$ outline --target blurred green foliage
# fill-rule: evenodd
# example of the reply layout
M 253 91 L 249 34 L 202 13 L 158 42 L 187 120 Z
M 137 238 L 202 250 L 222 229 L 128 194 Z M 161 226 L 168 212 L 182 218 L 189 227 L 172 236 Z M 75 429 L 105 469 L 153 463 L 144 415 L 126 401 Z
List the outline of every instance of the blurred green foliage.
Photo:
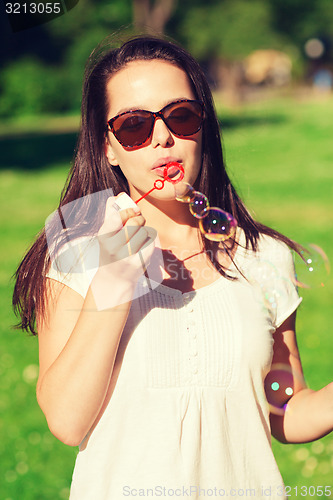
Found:
M 0 73 L 0 117 L 5 117 L 45 113 L 78 111 L 80 104 L 82 79 L 84 64 L 92 50 L 104 37 L 123 28 L 124 32 L 133 32 L 133 0 L 98 0 L 80 0 L 74 9 L 53 21 L 32 29 L 12 34 L 6 16 L 0 16 L 0 60 L 4 68 Z M 304 60 L 303 47 L 306 40 L 315 36 L 322 36 L 328 41 L 327 57 L 332 59 L 333 23 L 333 4 L 330 0 L 248 0 L 184 0 L 174 3 L 174 10 L 166 26 L 165 33 L 181 43 L 201 61 L 210 62 L 215 59 L 240 60 L 256 49 L 281 49 L 293 58 L 297 74 L 301 76 Z
M 230 59 L 241 59 L 257 48 L 267 49 L 284 47 L 285 41 L 282 34 L 272 29 L 271 16 L 269 6 L 266 0 L 254 0 L 250 2 L 246 0 L 226 0 L 217 3 L 209 8 L 202 4 L 192 8 L 183 21 L 182 30 L 185 35 L 185 42 L 191 53 L 199 59 L 225 58 Z
M 27 56 L 12 62 L 5 67 L 1 74 L 1 80 L 3 97 L 0 101 L 0 116 L 15 116 L 39 114 L 49 112 L 60 112 L 64 110 L 71 109 L 73 97 L 67 76 L 65 68 L 60 66 L 59 68 L 45 65 L 36 58 L 32 56 Z

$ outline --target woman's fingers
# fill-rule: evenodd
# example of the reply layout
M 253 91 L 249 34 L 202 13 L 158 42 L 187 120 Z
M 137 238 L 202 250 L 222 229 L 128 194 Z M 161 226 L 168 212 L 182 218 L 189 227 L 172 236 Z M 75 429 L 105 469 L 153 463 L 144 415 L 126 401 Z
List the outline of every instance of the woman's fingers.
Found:
M 132 208 L 120 210 L 113 208 L 114 200 L 109 201 L 106 209 L 104 222 L 98 234 L 100 250 L 99 255 L 99 262 L 100 272 L 97 280 L 93 281 L 92 288 L 98 309 L 114 306 L 131 300 L 138 280 L 146 271 L 155 249 L 155 242 L 157 235 L 156 230 L 145 226 L 146 221 L 142 215 L 135 212 Z M 110 293 L 110 283 L 112 283 L 112 293 Z
M 135 254 L 139 252 L 146 242 L 148 238 L 147 230 L 143 227 L 137 227 L 129 226 L 128 228 L 124 227 L 122 232 L 123 234 L 125 243 L 117 248 L 113 247 L 112 250 L 113 261 L 120 260 Z
M 101 244 L 107 245 L 108 251 L 112 254 L 117 253 L 122 247 L 126 246 L 129 241 L 140 229 L 144 225 L 145 221 L 142 216 L 135 216 L 133 211 L 133 214 L 121 214 L 121 217 L 124 224 L 122 223 L 119 229 L 112 231 L 109 223 L 105 226 L 104 223 L 99 232 L 98 236 Z M 133 215 L 129 218 L 128 217 L 129 215 Z M 107 231 L 107 226 L 109 226 Z
M 106 264 L 120 260 L 137 253 L 141 249 L 151 243 L 147 229 L 143 227 L 146 221 L 142 215 L 137 213 L 133 208 L 129 208 L 119 211 L 115 208 L 116 198 L 112 197 L 107 200 L 104 222 L 98 233 L 98 237 L 101 250 L 100 264 Z

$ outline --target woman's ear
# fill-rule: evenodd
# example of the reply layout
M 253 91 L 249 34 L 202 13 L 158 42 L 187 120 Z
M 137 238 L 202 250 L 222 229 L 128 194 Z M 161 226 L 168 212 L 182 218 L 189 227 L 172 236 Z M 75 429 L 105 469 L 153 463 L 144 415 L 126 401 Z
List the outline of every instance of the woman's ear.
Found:
M 104 151 L 107 158 L 109 162 L 112 166 L 118 166 L 119 164 L 117 160 L 110 142 L 108 137 L 109 136 L 105 135 L 104 147 Z

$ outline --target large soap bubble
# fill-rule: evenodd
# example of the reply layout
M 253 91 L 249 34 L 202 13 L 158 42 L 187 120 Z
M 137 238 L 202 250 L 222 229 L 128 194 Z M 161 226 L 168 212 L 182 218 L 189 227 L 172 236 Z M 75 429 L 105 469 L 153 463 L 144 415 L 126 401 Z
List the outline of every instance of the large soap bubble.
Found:
M 207 239 L 214 241 L 224 241 L 229 238 L 233 238 L 236 232 L 237 224 L 236 220 L 228 213 L 217 207 L 211 207 L 207 208 L 203 211 L 199 220 L 199 227 L 201 231 Z
M 324 287 L 327 282 L 328 276 L 330 273 L 330 263 L 326 254 L 322 248 L 312 243 L 304 246 L 305 250 L 301 251 L 301 258 L 297 253 L 295 257 L 295 268 L 296 272 L 295 277 L 295 283 L 298 287 L 307 289 L 310 288 Z

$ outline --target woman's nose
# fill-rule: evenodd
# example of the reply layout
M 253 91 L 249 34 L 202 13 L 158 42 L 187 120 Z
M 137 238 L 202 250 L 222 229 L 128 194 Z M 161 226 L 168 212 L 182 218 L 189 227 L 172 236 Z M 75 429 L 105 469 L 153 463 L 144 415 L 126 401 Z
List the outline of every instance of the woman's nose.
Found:
M 173 137 L 169 129 L 161 117 L 157 117 L 154 124 L 151 139 L 151 143 L 153 147 L 159 146 L 165 147 L 173 145 L 174 141 Z

